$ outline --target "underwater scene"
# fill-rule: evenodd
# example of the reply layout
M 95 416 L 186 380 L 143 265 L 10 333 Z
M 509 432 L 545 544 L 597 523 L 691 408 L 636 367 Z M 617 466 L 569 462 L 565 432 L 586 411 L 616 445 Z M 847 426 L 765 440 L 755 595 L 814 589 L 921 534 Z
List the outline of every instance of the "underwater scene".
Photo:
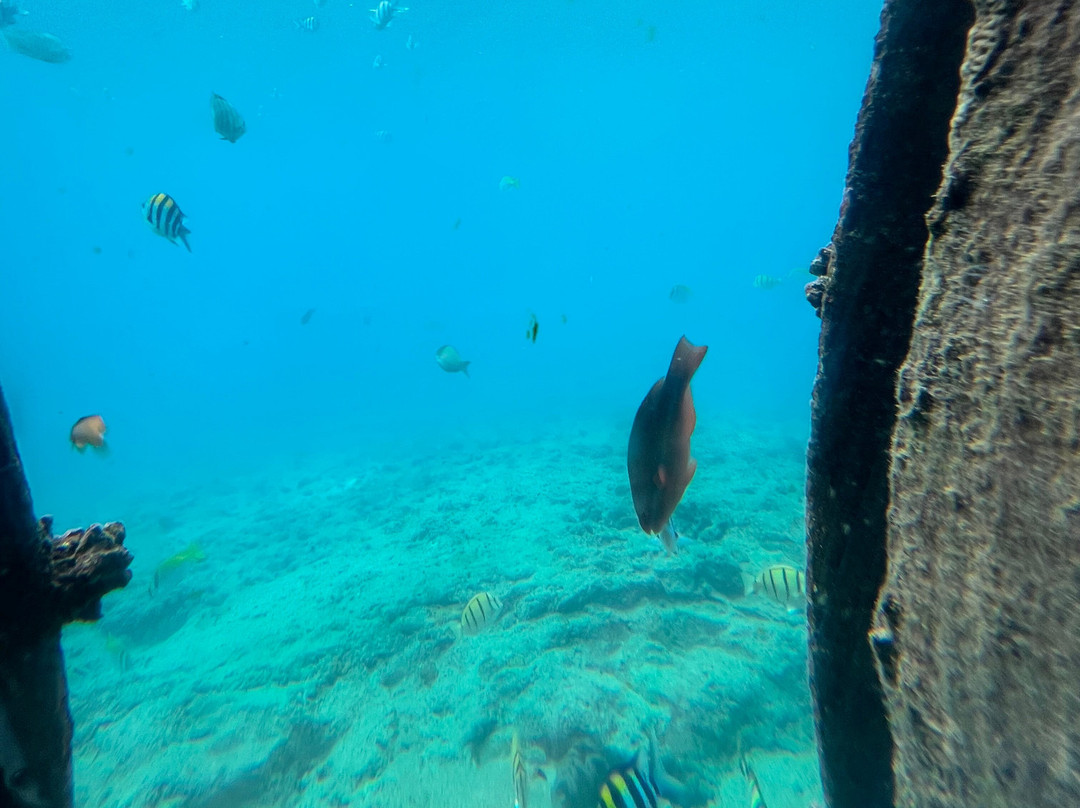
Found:
M 869 0 L 516 1 L 181 0 L 0 0 L 0 106 L 8 112 L 0 129 L 0 373 L 38 515 L 53 514 L 57 530 L 121 520 L 134 561 L 129 586 L 104 598 L 104 618 L 63 632 L 73 718 L 76 805 L 132 808 L 421 807 L 530 808 L 752 806 L 811 808 L 822 804 L 806 666 L 803 484 L 819 320 L 803 295 L 811 261 L 832 234 L 881 6 Z

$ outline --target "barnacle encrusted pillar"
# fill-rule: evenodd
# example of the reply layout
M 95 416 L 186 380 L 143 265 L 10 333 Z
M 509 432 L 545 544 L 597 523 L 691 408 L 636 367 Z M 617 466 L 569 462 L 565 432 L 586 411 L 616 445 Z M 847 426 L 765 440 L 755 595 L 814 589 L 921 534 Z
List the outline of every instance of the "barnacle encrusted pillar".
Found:
M 885 4 L 871 73 L 857 123 L 840 217 L 830 248 L 814 271 L 823 275 L 806 290 L 822 318 L 818 373 L 813 393 L 811 438 L 808 453 L 807 505 L 810 672 L 824 788 L 830 808 L 888 808 L 893 805 L 892 742 L 874 659 L 867 641 L 879 589 L 885 576 L 887 507 L 891 438 L 896 416 L 895 377 L 908 348 L 927 233 L 925 217 L 940 182 L 947 151 L 949 120 L 954 110 L 967 30 L 973 17 L 967 0 L 894 0 Z
M 66 678 L 60 644 L 61 627 L 69 621 L 97 619 L 100 615 L 100 599 L 106 592 L 127 585 L 132 557 L 123 545 L 124 529 L 118 522 L 69 532 L 54 540 L 49 517 L 35 523 L 28 485 L 19 458 L 6 405 L 0 391 L 0 807 L 7 808 L 70 808 L 73 801 L 71 757 L 72 724 L 68 709 Z
M 897 803 L 906 808 L 1028 808 L 1080 806 L 1080 69 L 1080 4 L 1058 0 L 1011 2 L 976 1 L 944 182 L 928 221 L 931 227 L 914 335 L 898 388 L 900 410 L 893 448 L 887 577 L 879 613 L 879 632 L 893 641 L 881 669 L 894 741 Z

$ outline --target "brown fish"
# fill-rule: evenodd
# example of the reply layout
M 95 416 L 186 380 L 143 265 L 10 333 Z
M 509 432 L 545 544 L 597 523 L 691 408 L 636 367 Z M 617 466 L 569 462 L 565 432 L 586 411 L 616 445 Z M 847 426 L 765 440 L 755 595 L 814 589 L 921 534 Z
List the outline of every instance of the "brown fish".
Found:
M 73 446 L 81 452 L 89 445 L 97 449 L 105 449 L 104 436 L 107 427 L 101 415 L 92 415 L 78 419 L 71 429 L 70 440 Z
M 670 554 L 675 552 L 676 536 L 670 520 L 696 470 L 696 460 L 690 456 L 690 438 L 696 423 L 696 414 L 689 385 L 707 350 L 707 346 L 694 346 L 683 336 L 677 345 L 666 376 L 657 381 L 641 404 L 634 419 L 629 441 L 627 466 L 633 503 L 642 529 L 649 535 L 658 534 Z

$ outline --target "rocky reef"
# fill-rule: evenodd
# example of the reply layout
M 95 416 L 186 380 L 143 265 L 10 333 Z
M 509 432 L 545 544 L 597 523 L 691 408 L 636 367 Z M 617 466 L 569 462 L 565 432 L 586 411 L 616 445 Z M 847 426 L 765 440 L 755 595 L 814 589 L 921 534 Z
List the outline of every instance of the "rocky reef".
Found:
M 1080 538 L 1080 325 L 1080 215 L 1074 183 L 1080 174 L 1080 99 L 1075 65 L 1080 54 L 1080 10 L 1068 3 L 910 2 L 886 2 L 875 58 L 852 150 L 847 189 L 826 272 L 807 290 L 823 321 L 809 460 L 808 495 L 811 676 L 826 793 L 832 808 L 899 805 L 934 808 L 1080 804 L 1076 671 L 1080 665 L 1077 543 Z

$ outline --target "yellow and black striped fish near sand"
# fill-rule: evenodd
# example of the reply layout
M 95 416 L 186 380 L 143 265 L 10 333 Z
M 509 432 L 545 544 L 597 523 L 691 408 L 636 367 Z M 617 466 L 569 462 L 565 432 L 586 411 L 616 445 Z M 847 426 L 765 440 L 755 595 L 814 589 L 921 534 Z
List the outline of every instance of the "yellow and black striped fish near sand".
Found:
M 213 116 L 213 123 L 215 131 L 220 135 L 222 139 L 234 144 L 246 131 L 246 124 L 239 112 L 224 98 L 213 92 L 210 103 Z
M 750 808 L 767 808 L 766 804 L 762 796 L 760 786 L 756 774 L 745 756 L 740 756 L 740 768 L 750 787 Z
M 474 635 L 484 630 L 495 621 L 501 612 L 503 604 L 496 596 L 489 592 L 482 592 L 475 595 L 468 601 L 461 615 L 461 624 L 462 632 L 467 635 Z
M 519 736 L 515 729 L 512 737 L 511 750 L 511 763 L 515 802 L 513 808 L 527 808 L 528 777 L 524 759 L 521 752 Z
M 773 600 L 791 610 L 797 609 L 804 605 L 806 600 L 805 583 L 805 576 L 801 571 L 790 565 L 779 564 L 770 566 L 763 570 L 755 580 L 754 585 L 754 592 L 763 592 Z
M 185 216 L 174 199 L 166 193 L 157 193 L 144 202 L 142 206 L 143 217 L 154 232 L 175 244 L 177 239 L 181 240 L 190 253 L 191 247 L 186 238 L 191 232 L 184 224 Z

